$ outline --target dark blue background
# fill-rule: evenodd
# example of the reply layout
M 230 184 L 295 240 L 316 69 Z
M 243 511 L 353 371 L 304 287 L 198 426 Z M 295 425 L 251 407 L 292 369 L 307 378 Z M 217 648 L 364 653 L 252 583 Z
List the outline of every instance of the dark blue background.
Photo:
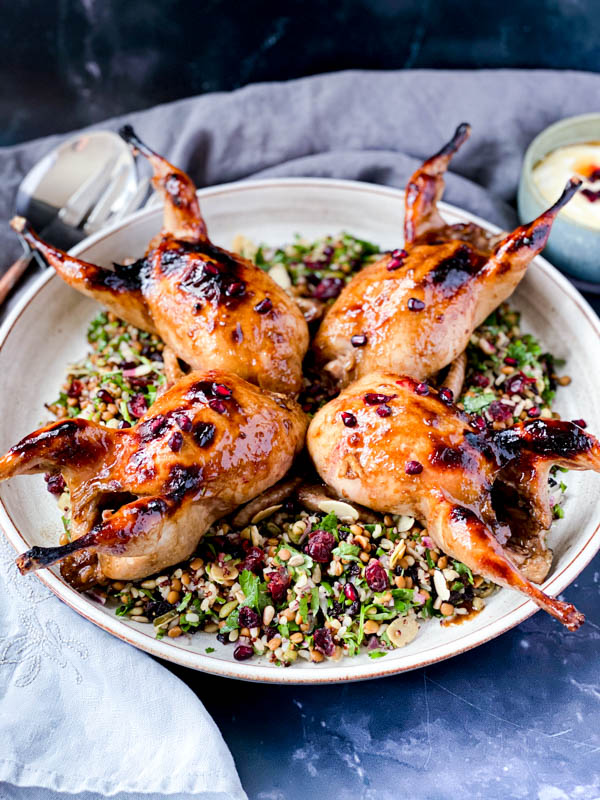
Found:
M 252 800 L 297 800 L 309 797 L 368 800 L 486 798 L 585 799 L 600 797 L 599 577 L 598 558 L 566 593 L 588 617 L 584 629 L 571 635 L 542 613 L 495 641 L 435 667 L 384 680 L 342 686 L 291 688 L 238 683 L 173 668 L 198 694 L 221 729 L 235 757 L 244 786 Z M 278 80 L 351 67 L 390 69 L 418 67 L 540 67 L 600 70 L 599 0 L 520 0 L 512 2 L 468 2 L 457 0 L 350 0 L 339 3 L 293 0 L 284 3 L 175 0 L 125 2 L 121 0 L 21 0 L 4 13 L 0 33 L 3 56 L 0 145 L 82 126 L 115 115 L 205 91 L 228 90 L 255 81 Z

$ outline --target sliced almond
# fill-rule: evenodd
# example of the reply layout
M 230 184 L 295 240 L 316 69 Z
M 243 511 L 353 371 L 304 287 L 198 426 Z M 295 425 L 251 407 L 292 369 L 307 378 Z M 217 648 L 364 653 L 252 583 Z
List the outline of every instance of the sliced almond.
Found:
M 396 546 L 393 552 L 390 557 L 390 569 L 393 569 L 396 565 L 403 557 L 406 551 L 406 542 L 402 539 Z
M 277 504 L 264 509 L 255 514 L 251 521 L 252 524 L 256 524 L 266 519 L 271 516 L 277 511 L 282 508 L 282 504 Z
M 293 285 L 289 274 L 285 267 L 281 264 L 276 264 L 268 270 L 269 277 L 277 283 L 281 288 L 286 289 L 290 288 Z
M 413 527 L 415 521 L 414 517 L 406 515 L 401 515 L 395 527 L 400 532 L 405 532 L 409 530 Z
M 386 632 L 394 647 L 399 648 L 404 646 L 411 642 L 417 635 L 419 631 L 419 624 L 415 615 L 412 611 L 404 616 L 395 619 L 387 628 Z
M 356 522 L 359 518 L 359 512 L 352 506 L 344 502 L 336 500 L 323 500 L 318 503 L 319 510 L 326 514 L 333 513 L 337 516 L 340 521 L 345 522 Z
M 450 592 L 447 586 L 446 580 L 443 574 L 440 570 L 436 569 L 433 575 L 433 580 L 434 584 L 438 597 L 443 602 L 449 600 L 450 596 Z

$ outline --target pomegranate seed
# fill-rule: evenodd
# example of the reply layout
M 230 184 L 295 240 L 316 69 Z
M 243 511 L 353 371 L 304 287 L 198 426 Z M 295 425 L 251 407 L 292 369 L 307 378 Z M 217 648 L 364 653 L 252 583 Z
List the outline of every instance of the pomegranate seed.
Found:
M 478 373 L 473 376 L 473 383 L 477 386 L 481 388 L 486 388 L 490 382 L 489 378 L 480 373 Z
M 194 433 L 194 439 L 200 447 L 206 447 L 210 445 L 214 439 L 216 428 L 212 423 L 201 422 L 196 425 Z
M 351 337 L 351 343 L 355 348 L 362 347 L 366 345 L 368 340 L 366 334 L 356 334 Z
M 108 405 L 109 404 L 114 403 L 114 398 L 107 390 L 100 388 L 97 393 L 97 398 Z
M 540 409 L 536 406 L 534 406 L 529 409 L 528 408 L 527 414 L 528 416 L 534 418 L 534 417 L 538 417 L 540 413 Z
M 421 300 L 417 298 L 410 297 L 408 301 L 407 306 L 410 311 L 419 311 L 425 309 L 425 303 Z
M 356 590 L 353 584 L 347 582 L 344 587 L 344 593 L 346 598 L 352 602 L 357 601 L 358 597 Z
M 398 259 L 406 258 L 408 255 L 407 251 L 404 249 L 394 249 L 391 254 L 393 258 Z
M 84 386 L 80 380 L 74 379 L 71 383 L 67 391 L 67 396 L 71 398 L 78 398 L 82 394 Z M 112 397 L 110 401 L 112 403 Z
M 130 414 L 136 418 L 142 417 L 148 409 L 147 402 L 143 394 L 136 394 L 129 400 L 128 405 L 128 409 Z
M 174 416 L 175 420 L 180 429 L 185 432 L 189 432 L 192 428 L 192 422 L 190 418 L 184 413 L 179 413 Z
M 314 645 L 316 650 L 327 656 L 332 656 L 335 651 L 335 646 L 330 629 L 325 628 L 321 628 L 314 631 Z
M 580 190 L 580 194 L 584 196 L 587 200 L 593 203 L 600 199 L 600 192 L 592 190 L 588 188 Z
M 454 397 L 452 390 L 446 387 L 439 390 L 439 397 L 444 403 L 448 405 L 452 404 Z
M 404 250 L 395 249 L 391 254 L 391 259 L 387 265 L 387 271 L 393 271 L 398 269 L 404 265 L 404 259 L 407 257 L 408 253 Z
M 347 427 L 355 427 L 357 423 L 356 416 L 350 412 L 342 412 L 341 417 L 343 424 Z
M 220 414 L 224 414 L 227 410 L 225 404 L 221 400 L 217 399 L 211 399 L 208 404 L 210 408 Z
M 418 383 L 415 388 L 415 391 L 418 395 L 425 396 L 429 395 L 430 391 L 430 388 L 427 383 Z
M 273 306 L 272 302 L 267 296 L 265 298 L 255 305 L 254 308 L 255 311 L 260 314 L 265 314 L 272 310 Z
M 504 363 L 511 366 L 516 366 L 518 363 L 516 359 L 508 356 L 504 358 Z
M 600 167 L 594 166 L 593 166 L 588 176 L 588 180 L 591 182 L 595 182 L 600 180 Z
M 369 563 L 365 570 L 365 579 L 368 585 L 373 591 L 380 592 L 385 590 L 388 586 L 388 577 L 386 572 L 381 563 L 377 560 L 374 560 Z
M 233 655 L 236 660 L 241 661 L 246 660 L 252 657 L 254 653 L 253 648 L 249 645 L 238 645 L 234 651 Z
M 419 461 L 413 460 L 408 460 L 405 465 L 405 470 L 406 474 L 411 475 L 415 475 L 420 474 L 423 470 L 423 465 Z
M 504 422 L 512 418 L 513 414 L 513 408 L 499 401 L 493 401 L 490 405 L 488 411 L 493 420 Z
M 215 264 L 204 262 L 203 267 L 203 271 L 210 275 L 215 276 L 219 274 L 219 269 Z
M 225 291 L 226 296 L 233 297 L 238 297 L 244 295 L 246 290 L 245 282 L 232 282 L 226 286 Z
M 124 419 L 123 419 L 119 421 L 119 428 L 121 429 L 128 428 L 132 427 L 131 423 Z
M 471 418 L 471 425 L 477 429 L 482 430 L 486 429 L 486 422 L 483 416 L 478 415 Z
M 232 390 L 225 385 L 221 384 L 214 384 L 212 388 L 214 393 L 219 397 L 227 399 L 232 396 Z
M 391 415 L 392 411 L 392 410 L 389 406 L 385 405 L 381 405 L 376 408 L 376 413 L 381 417 L 387 417 Z
M 395 398 L 398 395 L 389 395 L 378 393 L 369 392 L 363 396 L 363 402 L 367 405 L 379 405 L 384 404 Z
M 587 424 L 585 420 L 583 419 L 576 419 L 572 421 L 573 423 L 574 424 L 583 429 L 587 428 Z
M 174 431 L 168 441 L 168 445 L 170 449 L 174 452 L 178 452 L 181 448 L 183 444 L 183 435 L 178 431 Z
M 325 278 L 315 287 L 314 292 L 315 297 L 323 300 L 335 298 L 339 295 L 344 285 L 343 279 L 335 277 L 334 278 L 328 277 L 330 278 Z

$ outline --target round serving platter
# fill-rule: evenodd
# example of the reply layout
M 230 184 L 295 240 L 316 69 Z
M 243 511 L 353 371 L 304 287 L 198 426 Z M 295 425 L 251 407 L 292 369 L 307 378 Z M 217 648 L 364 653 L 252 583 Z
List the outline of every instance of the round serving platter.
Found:
M 265 657 L 245 662 L 234 661 L 232 648 L 219 644 L 213 635 L 200 633 L 175 640 L 155 640 L 153 625 L 131 622 L 70 587 L 55 569 L 38 571 L 37 576 L 65 603 L 92 622 L 121 639 L 156 656 L 187 667 L 227 677 L 264 682 L 310 684 L 358 680 L 394 674 L 435 663 L 486 642 L 517 625 L 538 609 L 514 591 L 502 590 L 488 598 L 483 612 L 459 625 L 442 626 L 436 619 L 423 624 L 416 640 L 376 661 L 366 655 L 315 664 L 297 661 L 286 669 L 270 664 Z M 403 191 L 351 181 L 294 178 L 234 183 L 202 190 L 198 192 L 212 241 L 228 248 L 237 234 L 272 245 L 290 242 L 297 232 L 311 239 L 344 230 L 388 249 L 402 246 Z M 66 366 L 86 353 L 85 330 L 99 305 L 70 288 L 49 269 L 26 292 L 0 330 L 0 452 L 4 452 L 44 420 L 43 403 L 54 399 L 64 379 Z M 573 382 L 557 394 L 556 408 L 565 419 L 585 418 L 591 431 L 600 434 L 600 375 L 592 367 L 600 362 L 600 321 L 572 284 L 540 256 L 534 260 L 511 301 L 522 313 L 522 330 L 535 334 L 544 348 L 566 361 L 564 369 Z M 600 548 L 600 475 L 570 472 L 564 518 L 554 525 L 549 537 L 555 560 L 544 590 L 557 596 L 575 579 Z M 18 553 L 33 546 L 56 544 L 61 528 L 60 513 L 41 476 L 21 476 L 0 485 L 0 525 Z M 161 228 L 161 207 L 151 207 L 136 213 L 123 222 L 86 239 L 72 250 L 73 254 L 104 266 L 142 255 L 150 238 Z M 474 222 L 496 233 L 495 227 L 469 213 L 444 203 L 439 206 L 447 222 Z

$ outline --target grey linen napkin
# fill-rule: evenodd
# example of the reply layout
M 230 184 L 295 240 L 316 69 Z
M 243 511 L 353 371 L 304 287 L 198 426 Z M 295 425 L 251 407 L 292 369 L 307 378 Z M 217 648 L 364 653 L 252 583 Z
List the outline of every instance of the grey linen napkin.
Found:
M 348 178 L 402 187 L 418 163 L 441 147 L 459 122 L 470 121 L 473 127 L 472 139 L 452 162 L 445 199 L 507 228 L 515 224 L 515 215 L 509 204 L 514 196 L 524 149 L 536 133 L 558 118 L 591 110 L 590 99 L 598 96 L 600 76 L 573 72 L 532 71 L 452 71 L 362 72 L 352 71 L 281 83 L 255 85 L 227 94 L 212 94 L 168 104 L 93 127 L 116 129 L 125 119 L 133 124 L 142 138 L 176 164 L 188 170 L 200 187 L 244 178 L 297 175 Z M 0 269 L 6 267 L 21 251 L 8 223 L 17 186 L 30 167 L 64 137 L 55 136 L 0 150 L 0 180 L 3 190 L 0 200 Z M 102 647 L 114 649 L 114 659 L 129 648 L 95 629 L 47 594 L 39 597 L 45 609 L 68 622 L 70 636 L 81 645 L 81 652 L 93 652 Z M 46 790 L 84 792 L 90 798 L 107 791 L 101 779 L 71 782 L 59 779 L 45 783 Z M 176 785 L 143 787 L 137 782 L 130 792 L 178 792 Z M 36 780 L 24 780 L 21 785 L 37 787 L 22 796 L 47 797 Z M 3 630 L 19 630 L 10 618 L 11 604 L 6 602 Z M 36 660 L 35 641 L 23 640 L 18 646 Z M 176 694 L 172 676 L 163 670 L 164 692 Z M 34 736 L 36 728 L 33 714 L 21 722 Z M 0 670 L 15 668 L 16 658 L 0 660 Z M 6 785 L 0 789 L 0 796 L 13 797 L 19 791 Z M 71 767 L 68 750 L 63 754 L 66 775 Z M 153 673 L 160 672 L 158 664 L 147 659 Z M 193 792 L 199 787 L 184 785 L 179 790 Z M 56 721 L 40 720 L 42 734 L 45 725 Z M 23 708 L 35 708 L 35 702 L 28 702 Z M 4 648 L 15 646 L 4 638 Z M 94 669 L 89 669 L 89 678 L 93 683 Z M 36 767 L 42 773 L 44 758 Z M 28 691 L 36 693 L 33 681 Z M 86 672 L 85 662 L 77 668 Z M 106 763 L 107 774 L 113 766 Z

